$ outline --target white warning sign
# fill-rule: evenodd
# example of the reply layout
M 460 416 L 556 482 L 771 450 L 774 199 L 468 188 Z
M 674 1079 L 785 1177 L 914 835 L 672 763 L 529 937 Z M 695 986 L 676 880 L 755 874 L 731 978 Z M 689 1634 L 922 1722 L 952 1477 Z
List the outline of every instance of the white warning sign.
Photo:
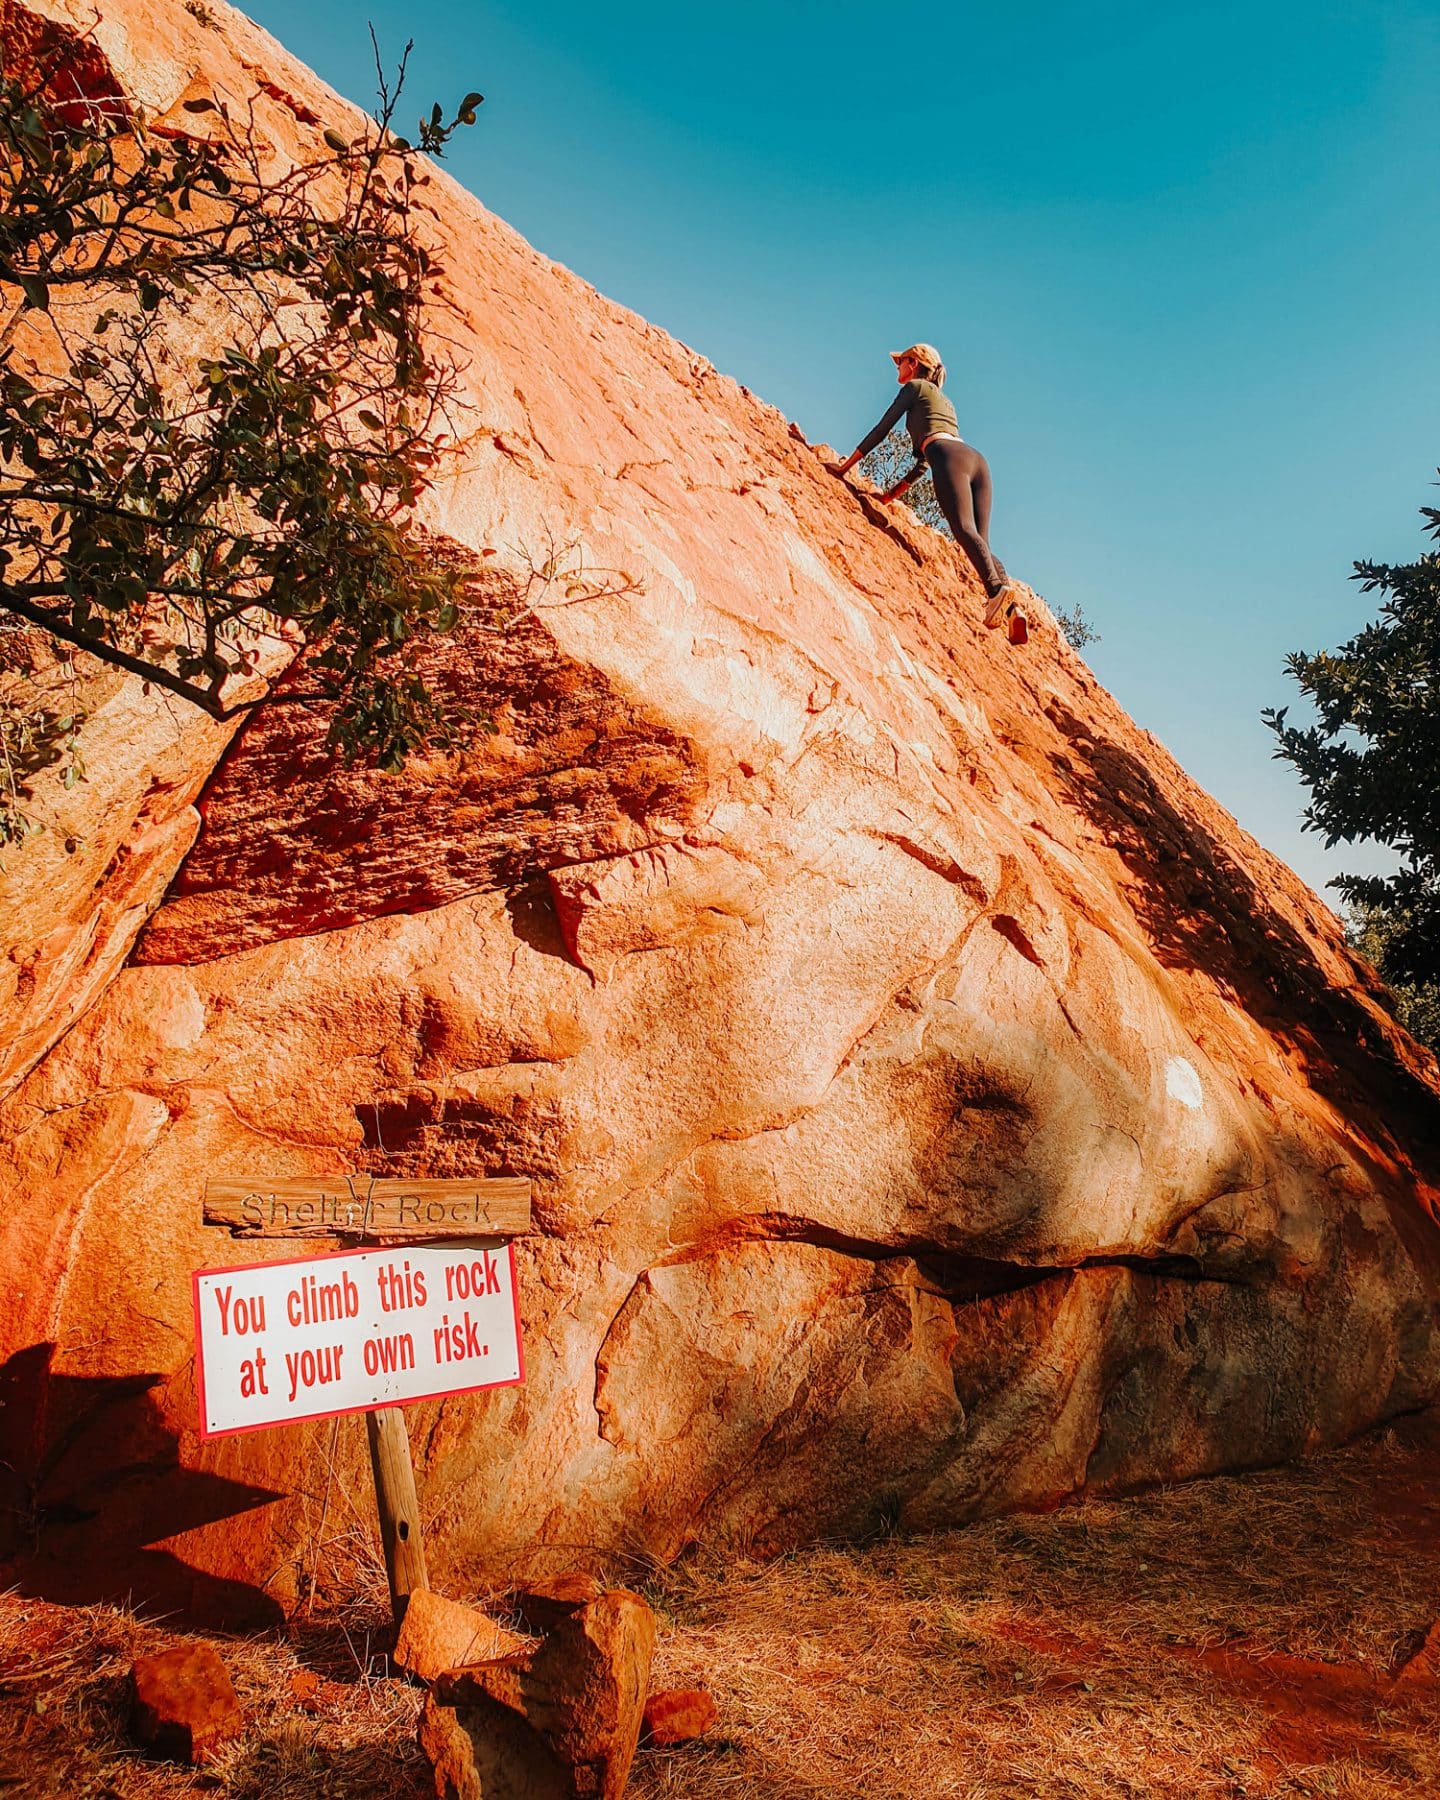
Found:
M 508 1243 L 454 1241 L 435 1246 L 356 1250 L 198 1272 L 193 1278 L 201 1436 L 207 1438 L 444 1395 L 522 1383 L 523 1355 L 512 1247 Z

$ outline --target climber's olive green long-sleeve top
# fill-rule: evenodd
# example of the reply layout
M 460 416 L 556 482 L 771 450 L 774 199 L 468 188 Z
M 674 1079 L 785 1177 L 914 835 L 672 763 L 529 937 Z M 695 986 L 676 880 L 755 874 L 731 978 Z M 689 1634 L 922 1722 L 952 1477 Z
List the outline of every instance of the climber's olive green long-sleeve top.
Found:
M 916 378 L 901 385 L 894 400 L 879 422 L 857 447 L 857 455 L 864 455 L 881 443 L 903 415 L 914 451 L 918 472 L 924 472 L 922 446 L 928 438 L 939 432 L 958 434 L 958 420 L 953 406 L 938 386 L 929 380 Z

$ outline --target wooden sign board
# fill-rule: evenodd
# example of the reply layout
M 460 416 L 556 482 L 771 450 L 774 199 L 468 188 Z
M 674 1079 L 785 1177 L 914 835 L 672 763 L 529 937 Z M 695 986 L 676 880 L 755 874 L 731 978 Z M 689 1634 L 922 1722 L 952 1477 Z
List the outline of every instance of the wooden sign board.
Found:
M 228 1227 L 233 1237 L 311 1239 L 338 1236 L 415 1242 L 456 1237 L 524 1235 L 530 1228 L 531 1182 L 525 1178 L 403 1181 L 356 1176 L 331 1178 L 212 1180 L 207 1183 L 203 1214 L 204 1224 Z
M 193 1277 L 201 1437 L 211 1438 L 344 1413 L 518 1384 L 525 1378 L 512 1248 L 478 1243 L 347 1251 L 198 1272 Z

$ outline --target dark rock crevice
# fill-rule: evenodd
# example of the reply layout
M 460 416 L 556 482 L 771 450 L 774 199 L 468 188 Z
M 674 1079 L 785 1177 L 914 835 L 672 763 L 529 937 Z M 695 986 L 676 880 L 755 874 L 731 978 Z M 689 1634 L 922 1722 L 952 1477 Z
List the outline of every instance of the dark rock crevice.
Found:
M 1259 1261 L 1242 1277 L 1232 1266 L 1216 1270 L 1196 1255 L 1162 1250 L 1100 1251 L 1078 1258 L 1036 1261 L 960 1251 L 926 1238 L 901 1237 L 891 1241 L 859 1238 L 810 1219 L 779 1213 L 746 1215 L 659 1260 L 654 1267 L 671 1267 L 723 1254 L 742 1245 L 765 1242 L 801 1244 L 878 1265 L 908 1259 L 915 1263 L 931 1292 L 954 1303 L 962 1304 L 1024 1289 L 1039 1282 L 1118 1267 L 1159 1278 L 1190 1283 L 1216 1283 L 1231 1286 L 1254 1286 L 1263 1281 L 1269 1266 Z

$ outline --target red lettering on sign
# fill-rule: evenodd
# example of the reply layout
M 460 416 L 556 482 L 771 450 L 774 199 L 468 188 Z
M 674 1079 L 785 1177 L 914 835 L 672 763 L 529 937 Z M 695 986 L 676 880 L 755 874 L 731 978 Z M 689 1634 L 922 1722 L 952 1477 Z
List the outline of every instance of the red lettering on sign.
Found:
M 445 1271 L 447 1299 L 452 1301 L 483 1297 L 490 1294 L 499 1294 L 501 1290 L 498 1266 L 493 1255 L 488 1251 L 483 1254 L 483 1259 L 469 1264 L 447 1264 Z
M 286 1315 L 292 1326 L 330 1321 L 357 1316 L 359 1311 L 359 1295 L 357 1286 L 346 1271 L 339 1282 L 320 1283 L 313 1274 L 303 1278 L 299 1286 L 288 1293 L 286 1300 Z
M 433 1330 L 436 1362 L 446 1363 L 488 1356 L 488 1345 L 481 1342 L 475 1322 L 466 1310 L 460 1324 L 451 1325 L 448 1313 L 443 1316 L 442 1324 Z
M 384 1372 L 395 1372 L 416 1367 L 413 1337 L 409 1332 L 394 1336 L 384 1336 L 365 1340 L 362 1355 L 366 1373 L 372 1377 Z
M 257 1348 L 254 1359 L 241 1362 L 240 1379 L 240 1394 L 242 1398 L 253 1398 L 257 1394 L 268 1395 L 269 1391 L 265 1376 L 266 1359 L 263 1350 Z
M 403 1245 L 197 1272 L 193 1284 L 197 1331 L 196 1380 L 200 1403 L 202 1437 L 209 1438 L 292 1422 L 516 1384 L 524 1379 L 512 1252 L 488 1239 L 441 1247 Z M 423 1221 L 428 1194 L 412 1196 Z M 267 1210 L 274 1196 L 259 1195 Z
M 266 1330 L 265 1300 L 263 1296 L 246 1297 L 242 1296 L 235 1297 L 232 1302 L 233 1287 L 220 1288 L 216 1286 L 215 1295 L 220 1314 L 222 1335 L 230 1335 L 232 1327 L 237 1336 Z
M 386 1312 L 424 1306 L 427 1302 L 427 1288 L 424 1274 L 418 1269 L 412 1271 L 408 1258 L 399 1269 L 393 1264 L 382 1264 L 376 1271 L 377 1290 L 382 1308 Z
M 314 1350 L 308 1348 L 298 1353 L 289 1352 L 285 1354 L 286 1368 L 290 1383 L 289 1401 L 293 1403 L 299 1390 L 340 1380 L 343 1345 L 330 1345 Z

